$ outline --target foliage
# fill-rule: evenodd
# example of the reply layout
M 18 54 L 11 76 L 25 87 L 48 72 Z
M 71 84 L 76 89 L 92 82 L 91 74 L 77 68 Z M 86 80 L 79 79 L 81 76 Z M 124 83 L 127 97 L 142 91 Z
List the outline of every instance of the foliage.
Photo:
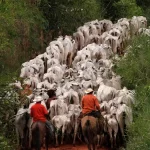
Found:
M 9 150 L 13 149 L 12 145 L 11 147 L 8 141 L 9 140 L 4 137 L 4 136 L 0 136 L 0 149 L 3 150 Z
M 49 26 L 48 27 L 53 34 L 53 38 L 57 36 L 58 35 L 72 34 L 79 26 L 84 24 L 86 22 L 96 19 L 100 19 L 100 10 L 101 8 L 100 3 L 97 3 L 97 0 L 54 0 L 56 1 L 50 0 L 43 0 L 45 1 L 41 1 L 41 3 L 39 7 L 42 12 L 43 12 L 45 17 L 48 21 L 49 22 Z
M 14 115 L 16 114 L 17 108 L 19 108 L 20 105 L 18 92 L 12 87 L 3 84 L 3 85 L 0 86 L 0 113 L 0 134 L 1 132 L 0 141 L 0 149 L 8 150 L 10 149 L 14 149 L 15 144 L 16 142 L 16 138 L 14 132 L 15 134 L 14 119 Z
M 141 0 L 143 1 L 139 0 L 136 0 L 138 6 L 141 7 L 141 8 L 143 11 L 144 16 L 147 18 L 148 22 L 150 22 L 150 1 L 148 0 Z
M 0 2 L 0 60 L 0 115 L 0 149 L 14 149 L 13 146 L 16 141 L 14 125 L 14 119 L 10 119 L 16 112 L 16 111 L 19 106 L 18 96 L 16 91 L 8 86 L 9 82 L 14 82 L 14 77 L 20 73 L 20 67 L 23 62 L 31 58 L 31 54 L 32 54 L 38 51 L 42 52 L 42 44 L 41 33 L 45 28 L 46 21 L 43 18 L 41 13 L 36 6 L 32 6 L 24 0 L 18 0 L 20 1 L 12 0 L 4 0 Z
M 150 136 L 149 132 L 150 128 L 149 124 L 150 122 L 149 116 L 150 112 L 150 71 L 149 67 L 150 65 L 150 55 L 149 51 L 150 47 L 150 41 L 149 37 L 143 36 L 136 38 L 131 42 L 131 47 L 129 51 L 127 56 L 120 61 L 116 69 L 117 73 L 123 77 L 123 85 L 129 88 L 130 89 L 135 89 L 136 95 L 135 100 L 135 104 L 133 109 L 133 113 L 134 119 L 133 123 L 129 129 L 129 139 L 127 143 L 127 150 L 138 150 L 145 149 L 145 150 L 149 149 L 150 145 Z
M 129 140 L 127 146 L 127 150 L 139 150 L 143 149 L 148 150 L 150 146 L 150 136 L 149 132 L 150 128 L 149 124 L 150 122 L 149 116 L 150 112 L 149 108 L 150 106 L 150 89 L 149 85 L 145 85 L 147 86 L 140 86 L 136 91 L 137 95 L 136 100 L 136 104 L 133 111 L 134 113 L 134 121 L 132 125 L 129 130 Z
M 45 20 L 42 17 L 42 15 L 37 8 L 38 7 L 32 7 L 32 10 L 30 7 L 24 0 L 18 0 L 20 1 L 12 0 L 6 0 L 5 3 L 1 2 L 0 9 L 0 23 L 1 21 L 0 28 L 0 62 L 1 62 L 0 66 L 0 70 L 13 70 L 17 67 L 24 61 L 32 55 L 30 54 L 41 49 L 40 32 L 44 27 Z
M 135 16 L 142 15 L 142 11 L 140 7 L 137 6 L 136 1 L 137 0 L 100 0 L 102 1 L 103 11 L 102 11 L 104 18 L 109 18 L 111 20 L 115 21 L 121 18 L 129 18 L 133 16 Z
M 50 41 L 60 35 L 72 34 L 80 26 L 89 21 L 96 19 L 110 19 L 113 21 L 123 17 L 129 17 L 145 14 L 148 19 L 150 20 L 149 0 L 98 0 L 26 0 L 2 0 L 0 3 L 0 65 L 0 129 L 0 149 L 14 149 L 15 138 L 14 121 L 11 117 L 16 113 L 16 109 L 20 106 L 19 102 L 18 91 L 8 86 L 9 82 L 14 82 L 15 78 L 20 72 L 20 67 L 23 62 L 35 57 L 39 53 L 43 52 Z M 149 124 L 149 99 L 146 97 L 149 91 L 150 73 L 149 67 L 150 58 L 150 54 L 148 51 L 150 48 L 149 39 L 145 37 L 140 37 L 139 39 L 135 39 L 132 44 L 132 48 L 127 58 L 123 59 L 118 66 L 117 70 L 120 75 L 123 76 L 123 84 L 131 89 L 136 89 L 137 94 L 136 103 L 134 110 L 134 122 L 130 130 L 130 139 L 127 146 L 129 150 L 136 149 L 147 149 L 149 145 L 148 141 L 149 137 L 148 133 L 149 129 L 148 122 Z M 137 145 L 133 144 L 137 142 Z M 136 4 L 137 1 L 138 7 Z M 139 138 L 142 137 L 142 140 Z
M 118 19 L 121 18 L 131 18 L 133 16 L 138 16 L 142 15 L 142 11 L 140 7 L 138 6 L 137 5 L 135 0 L 119 0 L 119 1 L 113 4 L 115 8 L 117 13 L 117 17 Z
M 150 62 L 150 55 L 149 51 L 150 47 L 150 41 L 149 37 L 143 36 L 142 36 L 135 39 L 131 42 L 131 47 L 129 51 L 128 57 L 124 58 L 121 62 L 119 62 L 118 66 L 117 71 L 123 78 L 123 80 L 124 84 L 133 89 L 141 85 L 144 85 L 150 82 L 150 68 L 149 70 Z

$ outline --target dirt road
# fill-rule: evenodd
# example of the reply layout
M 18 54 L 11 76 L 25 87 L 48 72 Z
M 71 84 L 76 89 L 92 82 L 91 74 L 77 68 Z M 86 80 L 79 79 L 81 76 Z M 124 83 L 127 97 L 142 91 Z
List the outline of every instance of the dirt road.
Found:
M 69 145 L 64 145 L 60 146 L 57 148 L 49 148 L 49 150 L 87 150 L 87 146 L 85 145 L 76 145 L 75 147 L 70 144 L 71 145 L 67 144 Z M 107 148 L 98 148 L 98 150 L 110 150 Z M 43 148 L 42 150 L 44 150 Z

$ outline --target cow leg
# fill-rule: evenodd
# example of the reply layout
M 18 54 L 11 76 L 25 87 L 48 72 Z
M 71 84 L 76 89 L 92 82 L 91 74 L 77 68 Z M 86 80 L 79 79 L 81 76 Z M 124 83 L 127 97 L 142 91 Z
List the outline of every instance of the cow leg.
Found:
M 116 141 L 118 130 L 118 125 L 116 129 L 114 132 L 114 148 L 116 148 L 117 144 L 116 146 Z
M 123 125 L 124 127 L 123 123 L 120 123 L 119 125 L 121 132 L 123 139 L 124 137 L 124 130 Z
M 71 51 L 71 54 L 69 56 L 69 61 L 68 59 L 69 63 L 69 67 L 71 67 L 72 63 L 73 55 Z
M 63 125 L 62 130 L 62 135 L 61 140 L 61 144 L 63 144 L 64 135 L 65 129 L 65 125 Z
M 17 142 L 18 147 L 20 144 L 20 139 L 18 130 L 16 128 L 16 132 Z
M 58 128 L 55 133 L 56 143 L 56 148 L 58 145 Z
M 109 128 L 108 130 L 110 138 L 111 146 L 112 150 L 113 148 L 113 138 L 112 133 L 112 129 Z
M 75 123 L 74 135 L 73 144 L 74 146 L 75 144 L 75 142 L 77 133 L 78 127 L 78 123 Z

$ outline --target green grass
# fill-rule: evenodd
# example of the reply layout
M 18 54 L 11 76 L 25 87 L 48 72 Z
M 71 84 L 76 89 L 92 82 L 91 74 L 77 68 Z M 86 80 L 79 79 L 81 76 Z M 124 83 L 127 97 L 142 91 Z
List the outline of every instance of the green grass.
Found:
M 123 86 L 125 86 L 129 89 L 135 89 L 136 94 L 135 98 L 135 102 L 136 102 L 133 108 L 133 117 L 134 115 L 133 123 L 130 127 L 128 131 L 129 137 L 129 139 L 127 143 L 127 150 L 150 150 L 150 38 L 145 36 L 141 36 L 136 38 L 132 40 L 130 49 L 127 57 L 122 59 L 117 65 L 116 70 L 117 74 L 121 75 L 123 78 Z

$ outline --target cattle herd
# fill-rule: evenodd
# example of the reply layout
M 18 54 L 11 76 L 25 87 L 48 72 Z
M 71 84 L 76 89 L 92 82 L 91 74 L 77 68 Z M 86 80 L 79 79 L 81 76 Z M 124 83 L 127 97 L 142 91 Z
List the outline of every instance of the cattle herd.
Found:
M 114 64 L 113 62 L 117 55 L 123 55 L 128 42 L 133 36 L 143 33 L 150 36 L 150 31 L 147 27 L 147 19 L 142 16 L 134 16 L 130 19 L 124 18 L 119 19 L 114 25 L 111 20 L 102 20 L 100 21 L 96 20 L 86 23 L 77 29 L 73 36 L 61 36 L 50 42 L 45 53 L 39 55 L 35 58 L 22 64 L 22 67 L 20 76 L 23 80 L 24 84 L 29 84 L 34 92 L 27 97 L 32 102 L 35 96 L 42 95 L 44 100 L 42 103 L 46 108 L 45 104 L 48 98 L 46 90 L 56 90 L 56 100 L 51 101 L 50 106 L 47 108 L 50 114 L 51 121 L 56 129 L 55 139 L 56 141 L 56 145 L 59 145 L 58 134 L 61 129 L 61 144 L 63 144 L 64 133 L 73 131 L 73 144 L 75 144 L 75 140 L 78 132 L 78 120 L 81 110 L 80 102 L 86 88 L 90 88 L 94 89 L 94 93 L 97 97 L 100 103 L 101 111 L 105 121 L 104 126 L 105 131 L 108 133 L 110 142 L 112 147 L 116 144 L 116 138 L 119 130 L 123 138 L 124 134 L 124 127 L 128 128 L 128 127 L 132 122 L 132 106 L 134 103 L 134 91 L 129 90 L 125 87 L 121 88 L 121 77 L 114 72 L 113 69 Z M 17 113 L 15 121 L 17 132 L 22 140 L 25 136 L 23 131 L 27 124 L 26 122 L 21 120 L 25 112 L 30 112 L 30 108 L 33 103 L 30 104 L 28 109 L 20 108 Z M 30 128 L 29 123 L 27 128 Z

